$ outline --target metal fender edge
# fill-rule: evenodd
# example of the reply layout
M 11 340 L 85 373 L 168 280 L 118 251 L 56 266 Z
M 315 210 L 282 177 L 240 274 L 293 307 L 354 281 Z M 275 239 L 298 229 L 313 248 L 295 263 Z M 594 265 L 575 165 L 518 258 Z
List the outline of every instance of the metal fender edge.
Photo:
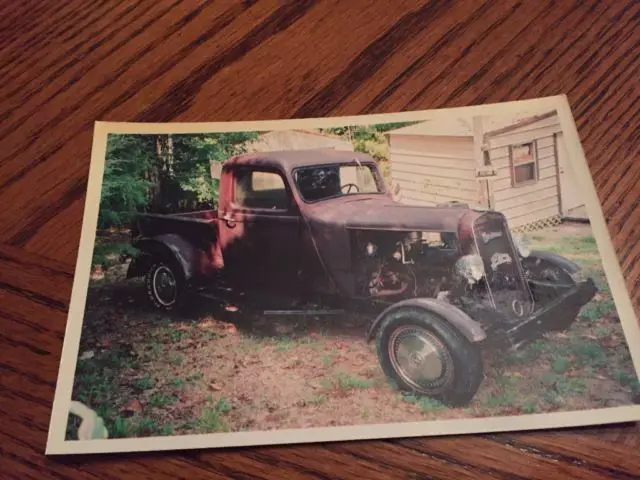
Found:
M 478 343 L 486 338 L 486 334 L 480 323 L 477 322 L 460 309 L 442 300 L 430 298 L 412 298 L 395 303 L 380 313 L 370 326 L 365 341 L 370 342 L 374 337 L 378 328 L 386 316 L 390 313 L 397 310 L 408 307 L 415 307 L 430 311 L 438 315 L 447 321 L 466 337 L 466 339 L 473 343 Z
M 541 259 L 549 262 L 558 266 L 562 268 L 570 274 L 575 273 L 581 270 L 580 266 L 574 262 L 563 256 L 554 252 L 542 251 L 534 250 L 528 253 L 530 254 L 522 260 L 525 262 L 531 260 Z
M 136 242 L 134 246 L 142 252 L 152 257 L 155 254 L 162 253 L 169 254 L 172 258 L 176 260 L 181 267 L 186 280 L 190 279 L 194 272 L 194 263 L 196 259 L 196 250 L 189 242 L 182 237 L 176 234 L 162 234 L 149 238 L 143 238 Z

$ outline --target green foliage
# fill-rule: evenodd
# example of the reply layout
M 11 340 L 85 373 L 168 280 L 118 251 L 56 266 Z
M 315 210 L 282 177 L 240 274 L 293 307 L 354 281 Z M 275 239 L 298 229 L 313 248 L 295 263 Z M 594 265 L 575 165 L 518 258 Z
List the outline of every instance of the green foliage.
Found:
M 106 267 L 114 265 L 120 262 L 120 257 L 123 255 L 134 257 L 138 252 L 131 244 L 125 243 L 102 243 L 98 241 L 94 248 L 92 261 L 93 265 L 101 265 Z
M 228 132 L 215 134 L 179 135 L 173 135 L 173 171 L 175 179 L 184 192 L 190 192 L 195 196 L 195 200 L 201 204 L 212 204 L 217 200 L 218 190 L 218 181 L 211 178 L 210 171 L 210 161 L 222 162 L 231 156 L 246 152 L 246 142 L 257 139 L 259 135 L 257 132 Z
M 168 212 L 195 206 L 211 206 L 217 199 L 217 180 L 212 179 L 210 173 L 210 160 L 221 162 L 228 157 L 245 151 L 245 143 L 258 137 L 257 132 L 230 132 L 230 133 L 183 135 L 132 135 L 126 134 L 108 135 L 98 227 L 102 229 L 126 227 L 136 213 L 143 211 Z
M 392 130 L 414 124 L 419 122 L 402 122 L 398 123 L 389 123 L 369 125 L 346 126 L 321 129 L 321 133 L 337 136 L 352 142 L 356 151 L 362 152 L 370 155 L 378 161 L 384 161 L 388 160 L 388 144 L 385 137 L 385 133 Z
M 154 147 L 153 136 L 141 135 L 109 135 L 107 141 L 103 180 L 98 222 L 98 228 L 105 229 L 113 226 L 121 227 L 130 221 L 133 214 L 148 203 L 148 190 L 152 186 L 147 173 L 151 168 L 154 158 Z

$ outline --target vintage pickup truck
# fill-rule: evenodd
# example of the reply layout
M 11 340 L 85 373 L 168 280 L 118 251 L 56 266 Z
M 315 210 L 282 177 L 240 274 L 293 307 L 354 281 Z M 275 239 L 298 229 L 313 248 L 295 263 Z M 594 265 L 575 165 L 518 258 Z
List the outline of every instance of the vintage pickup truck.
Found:
M 227 159 L 220 168 L 218 209 L 171 215 L 139 214 L 132 228 L 132 242 L 139 252 L 129 265 L 128 277 L 145 276 L 149 298 L 157 308 L 172 310 L 190 293 L 265 314 L 357 314 L 372 316 L 367 341 L 375 339 L 382 369 L 399 390 L 432 397 L 450 405 L 464 405 L 473 398 L 483 379 L 482 348 L 517 348 L 549 331 L 567 329 L 597 290 L 593 281 L 584 277 L 578 265 L 555 253 L 531 251 L 514 239 L 501 212 L 477 210 L 466 205 L 451 203 L 432 207 L 412 206 L 395 201 L 385 186 L 375 160 L 365 154 L 330 150 L 312 150 L 246 154 Z

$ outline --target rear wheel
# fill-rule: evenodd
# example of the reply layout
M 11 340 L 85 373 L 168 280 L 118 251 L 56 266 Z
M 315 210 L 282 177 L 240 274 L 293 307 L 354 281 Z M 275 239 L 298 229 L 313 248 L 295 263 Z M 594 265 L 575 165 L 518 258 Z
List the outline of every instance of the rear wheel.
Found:
M 425 309 L 411 307 L 390 312 L 382 322 L 377 337 L 377 350 L 383 371 L 396 385 L 402 391 L 418 395 L 431 397 L 451 406 L 459 406 L 469 403 L 477 391 L 483 379 L 483 367 L 480 349 L 465 338 L 443 318 Z
M 175 263 L 164 259 L 160 259 L 151 263 L 145 278 L 147 293 L 150 300 L 155 307 L 161 310 L 168 311 L 174 310 L 180 305 L 182 298 L 184 281 L 182 273 L 180 269 L 176 267 Z

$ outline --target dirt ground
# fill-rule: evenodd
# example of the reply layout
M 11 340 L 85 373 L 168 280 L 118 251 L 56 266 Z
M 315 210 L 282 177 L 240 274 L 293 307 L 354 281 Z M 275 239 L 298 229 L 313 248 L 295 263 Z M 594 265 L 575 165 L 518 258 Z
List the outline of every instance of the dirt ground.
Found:
M 574 326 L 567 332 L 551 334 L 518 353 L 485 353 L 485 378 L 476 397 L 467 408 L 448 408 L 432 400 L 401 395 L 389 385 L 378 364 L 374 345 L 363 341 L 370 318 L 247 318 L 202 304 L 178 315 L 160 315 L 147 306 L 141 282 L 122 280 L 122 267 L 113 267 L 92 282 L 88 298 L 73 398 L 87 404 L 105 419 L 111 437 L 121 437 L 314 427 L 508 415 L 582 409 L 631 404 L 638 390 L 638 381 L 588 224 L 563 226 L 527 235 L 533 247 L 556 251 L 582 264 L 601 289 L 594 300 L 584 308 Z M 67 435 L 72 439 L 76 420 L 71 418 Z

